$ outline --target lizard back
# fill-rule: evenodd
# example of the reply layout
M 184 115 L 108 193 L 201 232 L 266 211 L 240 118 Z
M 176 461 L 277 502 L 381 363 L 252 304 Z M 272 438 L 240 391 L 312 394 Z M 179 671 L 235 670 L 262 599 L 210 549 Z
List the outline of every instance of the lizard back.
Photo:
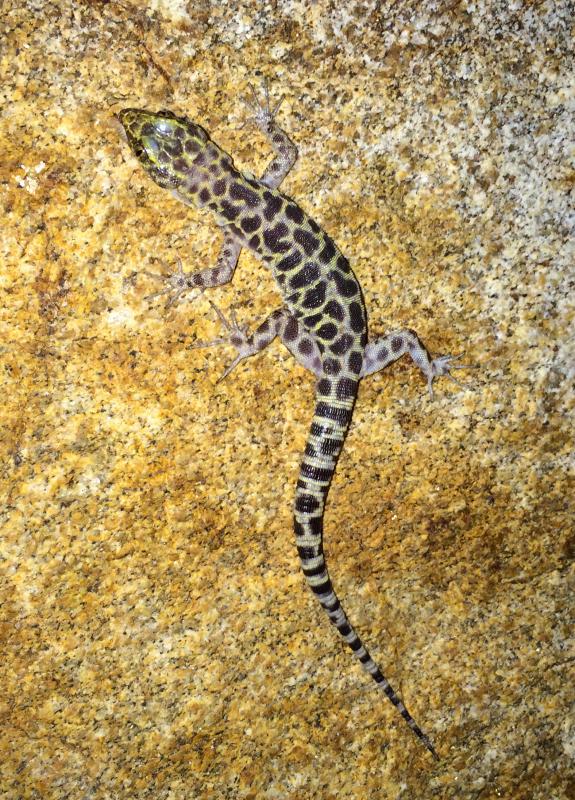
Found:
M 226 228 L 248 248 L 256 253 L 271 270 L 288 308 L 316 338 L 321 352 L 327 350 L 337 357 L 345 355 L 352 360 L 352 373 L 358 374 L 357 366 L 367 339 L 366 315 L 359 284 L 348 262 L 333 241 L 299 205 L 276 189 L 271 189 L 257 179 L 244 175 L 235 168 L 231 157 L 220 148 L 200 125 L 167 111 L 156 113 L 127 108 L 119 115 L 132 149 L 151 178 L 162 187 L 171 189 L 174 196 L 188 205 L 209 208 L 216 216 L 220 225 Z

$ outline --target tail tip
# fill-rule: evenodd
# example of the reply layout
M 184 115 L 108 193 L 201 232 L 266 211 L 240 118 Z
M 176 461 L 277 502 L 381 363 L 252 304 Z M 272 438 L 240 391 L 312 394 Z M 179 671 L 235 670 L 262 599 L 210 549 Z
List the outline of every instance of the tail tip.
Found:
M 422 740 L 425 746 L 429 751 L 432 755 L 434 759 L 438 762 L 441 760 L 430 739 L 423 733 Z

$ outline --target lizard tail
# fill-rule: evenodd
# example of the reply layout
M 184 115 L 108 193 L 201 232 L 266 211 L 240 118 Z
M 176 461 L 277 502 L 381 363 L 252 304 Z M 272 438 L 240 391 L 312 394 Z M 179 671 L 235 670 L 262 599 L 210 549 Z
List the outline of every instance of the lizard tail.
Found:
M 350 422 L 357 391 L 357 380 L 345 378 L 344 391 L 340 391 L 342 386 L 340 378 L 334 397 L 330 381 L 323 378 L 318 383 L 316 405 L 297 484 L 294 517 L 294 527 L 298 552 L 303 572 L 311 589 L 328 615 L 329 619 L 365 670 L 384 692 L 414 733 L 433 755 L 435 759 L 439 758 L 430 740 L 418 725 L 367 650 L 349 620 L 334 590 L 327 568 L 323 552 L 323 514 L 328 491 Z

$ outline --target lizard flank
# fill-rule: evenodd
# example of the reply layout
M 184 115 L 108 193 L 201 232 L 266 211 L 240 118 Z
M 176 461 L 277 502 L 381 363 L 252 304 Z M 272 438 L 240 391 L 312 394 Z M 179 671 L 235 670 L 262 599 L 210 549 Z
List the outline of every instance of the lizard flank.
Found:
M 323 516 L 328 491 L 350 422 L 359 381 L 408 353 L 425 377 L 431 397 L 433 380 L 459 366 L 449 356 L 432 359 L 414 331 L 401 329 L 368 343 L 366 311 L 358 282 L 347 261 L 330 237 L 293 201 L 277 189 L 297 159 L 297 148 L 275 122 L 277 108 L 270 110 L 267 95 L 265 104 L 253 103 L 255 120 L 275 154 L 259 180 L 236 170 L 231 158 L 211 140 L 202 126 L 168 111 L 152 112 L 129 108 L 118 115 L 133 153 L 150 177 L 184 203 L 213 210 L 223 234 L 223 245 L 215 266 L 185 275 L 181 268 L 167 278 L 168 285 L 162 292 L 172 304 L 188 290 L 219 286 L 231 280 L 242 247 L 252 250 L 272 272 L 284 301 L 251 335 L 233 319 L 229 322 L 218 312 L 227 334 L 211 344 L 230 343 L 238 353 L 225 375 L 243 359 L 258 353 L 278 335 L 299 363 L 312 372 L 317 379 L 315 407 L 295 494 L 294 527 L 298 553 L 305 578 L 337 631 L 370 676 L 377 683 L 421 742 L 438 758 L 430 739 L 420 728 L 368 652 L 347 617 L 332 586 L 323 553 Z

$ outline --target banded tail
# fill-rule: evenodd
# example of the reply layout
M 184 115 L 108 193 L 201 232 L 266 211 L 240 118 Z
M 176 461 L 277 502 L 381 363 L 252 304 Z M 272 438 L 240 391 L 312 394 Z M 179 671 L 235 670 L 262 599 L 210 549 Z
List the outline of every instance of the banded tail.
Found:
M 334 397 L 323 389 L 328 381 L 320 379 L 317 392 L 316 405 L 297 484 L 294 517 L 294 526 L 297 548 L 302 568 L 308 584 L 342 638 L 349 646 L 364 669 L 381 688 L 415 734 L 438 761 L 439 757 L 427 735 L 420 728 L 368 652 L 344 611 L 331 583 L 323 553 L 323 518 L 325 503 L 338 458 L 349 426 L 357 392 L 357 381 L 349 379 L 349 391 L 344 398 L 340 392 Z

